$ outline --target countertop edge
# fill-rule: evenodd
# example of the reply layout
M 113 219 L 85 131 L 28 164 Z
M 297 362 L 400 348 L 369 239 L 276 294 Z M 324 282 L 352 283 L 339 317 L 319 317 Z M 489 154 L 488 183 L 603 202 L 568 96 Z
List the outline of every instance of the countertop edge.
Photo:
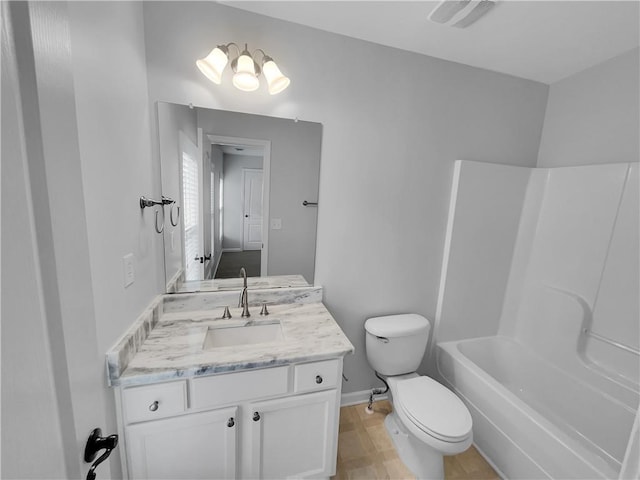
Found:
M 111 381 L 110 387 L 123 387 L 136 386 L 182 379 L 203 377 L 229 373 L 245 371 L 324 360 L 346 356 L 346 355 L 355 353 L 355 349 L 352 344 L 350 349 L 342 350 L 314 355 L 308 355 L 283 359 L 274 359 L 273 361 L 227 364 L 219 365 L 198 365 L 188 368 L 147 374 L 142 373 L 128 377 L 120 377 Z

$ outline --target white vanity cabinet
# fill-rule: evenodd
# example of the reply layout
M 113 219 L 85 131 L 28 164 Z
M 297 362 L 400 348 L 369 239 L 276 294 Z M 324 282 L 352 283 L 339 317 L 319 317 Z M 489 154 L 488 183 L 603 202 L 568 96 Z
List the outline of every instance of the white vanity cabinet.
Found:
M 337 439 L 334 423 L 337 408 L 335 390 L 320 392 L 249 404 L 252 422 L 250 436 L 250 477 L 272 479 L 299 478 L 326 478 L 335 473 L 335 450 Z
M 235 420 L 238 409 L 234 407 L 206 412 L 197 413 L 141 423 L 127 426 L 125 431 L 129 463 L 130 478 L 141 479 L 172 479 L 183 478 L 193 479 L 236 478 L 237 460 L 237 430 Z
M 123 471 L 132 479 L 158 479 L 309 478 L 327 478 L 335 474 L 342 365 L 342 357 L 330 360 L 190 378 L 162 383 L 116 388 L 116 395 L 123 454 Z

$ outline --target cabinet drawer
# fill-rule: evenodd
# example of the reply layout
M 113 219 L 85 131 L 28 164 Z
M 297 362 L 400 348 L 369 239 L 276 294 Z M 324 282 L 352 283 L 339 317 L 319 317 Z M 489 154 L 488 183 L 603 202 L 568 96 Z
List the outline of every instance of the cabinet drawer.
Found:
M 131 423 L 139 422 L 161 418 L 181 413 L 186 410 L 186 381 L 175 382 L 145 386 L 128 388 L 123 391 L 123 409 L 125 413 L 125 423 Z
M 285 366 L 242 372 L 225 374 L 196 378 L 191 381 L 190 399 L 192 409 L 198 409 L 240 402 L 246 400 L 251 400 L 284 394 L 288 393 L 288 375 L 289 367 Z
M 339 360 L 332 360 L 296 365 L 294 366 L 294 390 L 296 393 L 329 388 L 333 388 L 337 385 L 338 377 L 338 366 Z

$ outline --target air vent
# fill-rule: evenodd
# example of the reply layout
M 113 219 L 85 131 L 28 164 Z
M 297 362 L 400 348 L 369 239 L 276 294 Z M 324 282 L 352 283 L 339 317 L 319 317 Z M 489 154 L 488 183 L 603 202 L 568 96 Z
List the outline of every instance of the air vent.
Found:
M 444 0 L 438 4 L 428 17 L 430 21 L 458 28 L 464 28 L 475 22 L 495 6 L 495 0 Z

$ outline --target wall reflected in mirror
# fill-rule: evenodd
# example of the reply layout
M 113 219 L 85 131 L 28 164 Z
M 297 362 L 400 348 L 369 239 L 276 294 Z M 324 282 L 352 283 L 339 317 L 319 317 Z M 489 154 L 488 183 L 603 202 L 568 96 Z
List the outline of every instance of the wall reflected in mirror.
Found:
M 249 286 L 266 284 L 255 277 L 283 276 L 274 286 L 300 286 L 314 282 L 317 211 L 318 190 L 322 125 L 317 123 L 159 102 L 157 106 L 160 160 L 162 176 L 162 194 L 176 201 L 165 207 L 164 250 L 166 288 L 169 293 L 234 289 L 240 285 L 238 277 L 240 268 L 244 267 L 250 277 Z

